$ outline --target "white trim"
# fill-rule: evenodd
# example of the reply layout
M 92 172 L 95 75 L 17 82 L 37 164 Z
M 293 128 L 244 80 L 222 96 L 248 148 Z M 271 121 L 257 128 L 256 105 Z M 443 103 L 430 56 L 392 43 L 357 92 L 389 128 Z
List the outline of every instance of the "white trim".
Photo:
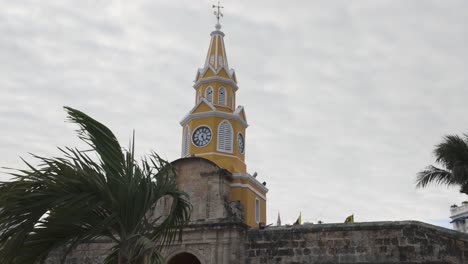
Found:
M 214 58 L 215 62 L 214 66 L 216 70 L 218 67 L 218 56 L 219 58 L 218 49 L 218 40 L 219 36 L 215 36 L 214 38 L 215 44 L 215 54 Z
M 216 107 L 204 97 L 202 96 L 195 106 L 191 109 L 189 113 L 190 113 L 196 110 L 196 107 L 197 109 L 199 105 L 203 102 L 207 104 L 210 108 L 211 109 L 214 111 L 216 110 Z
M 244 128 L 248 128 L 248 125 L 244 119 L 243 119 L 238 115 L 230 113 L 228 113 L 216 110 L 211 111 L 198 113 L 191 113 L 191 112 L 184 117 L 180 122 L 182 126 L 186 124 L 188 121 L 192 119 L 201 118 L 213 116 L 221 117 L 223 118 L 236 120 L 242 124 Z M 204 99 L 203 97 L 202 100 Z
M 207 64 L 208 66 L 209 64 L 209 60 L 212 48 L 212 37 L 210 43 L 210 44 L 207 56 L 205 62 L 205 68 Z
M 257 224 L 260 222 L 261 214 L 261 207 L 260 200 L 257 198 L 255 198 L 255 202 L 254 206 L 255 210 L 255 220 Z M 258 203 L 258 208 L 257 205 L 257 201 Z M 258 219 L 257 217 L 258 215 Z
M 212 31 L 210 34 L 210 36 L 212 36 L 216 34 L 220 35 L 224 37 L 225 35 L 222 31 L 218 30 L 214 30 L 216 31 Z
M 244 107 L 240 105 L 239 105 L 234 112 L 234 114 L 239 116 L 240 117 L 244 120 L 241 116 L 241 113 L 244 112 L 245 122 L 247 122 L 247 119 Z
M 231 72 L 229 73 L 234 82 L 237 83 L 237 79 L 234 69 L 231 69 Z
M 250 185 L 248 184 L 236 183 L 232 183 L 231 182 L 230 187 L 236 187 L 247 188 L 253 192 L 261 198 L 266 201 L 266 197 Z
M 196 156 L 214 155 L 217 155 L 229 157 L 238 159 L 240 161 L 245 164 L 245 162 L 241 160 L 238 156 L 226 154 L 225 153 L 213 152 L 208 152 L 204 153 L 196 154 Z
M 224 42 L 224 38 L 222 38 L 221 45 L 222 45 L 223 55 L 223 66 L 227 68 L 229 68 L 228 66 L 227 53 L 226 48 Z
M 193 86 L 194 89 L 198 89 L 196 88 L 201 84 L 209 82 L 212 82 L 216 81 L 225 83 L 231 86 L 234 90 L 235 91 L 236 91 L 240 88 L 237 85 L 237 83 L 230 79 L 222 77 L 217 76 L 213 76 L 211 77 L 207 77 L 201 78 L 197 81 L 195 81 L 195 83 Z M 204 75 L 201 73 L 200 73 L 200 74 Z
M 211 128 L 207 125 L 203 125 L 205 124 L 201 125 L 200 125 L 195 128 L 190 136 L 190 140 L 192 143 L 192 145 L 198 148 L 202 148 L 208 146 L 211 142 L 213 138 L 213 133 Z M 211 137 L 208 143 L 202 146 L 197 146 L 193 140 L 193 135 L 197 130 L 197 129 L 201 127 L 206 127 L 210 130 L 211 136 Z
M 215 75 L 216 75 L 223 69 L 226 71 L 229 78 L 232 78 L 233 74 L 235 74 L 235 73 L 234 69 L 230 69 L 226 66 L 223 66 L 217 69 L 215 68 L 211 65 L 206 65 L 202 68 L 199 68 L 198 71 L 201 75 L 203 75 L 208 71 L 206 70 L 211 69 Z M 211 76 L 214 77 L 218 77 L 220 76 Z M 207 78 L 211 78 L 209 77 L 204 77 Z M 234 81 L 237 83 L 237 80 Z M 220 78 L 222 78 L 221 76 Z
M 217 151 L 222 152 L 229 153 L 233 153 L 234 149 L 234 130 L 232 124 L 227 119 L 223 119 L 218 125 L 217 130 Z M 225 124 L 229 127 L 226 127 L 226 131 L 222 130 L 221 131 L 221 126 L 224 126 Z M 226 141 L 225 138 L 220 138 L 221 136 L 226 137 L 228 137 Z M 222 149 L 220 146 L 221 142 L 224 146 Z M 221 132 L 227 134 L 225 135 L 221 135 Z
M 267 188 L 261 183 L 249 174 L 239 173 L 233 173 L 232 176 L 232 178 L 237 179 L 243 179 L 247 180 L 251 182 L 257 187 L 261 190 L 265 192 L 266 193 L 268 192 L 268 188 Z
M 189 113 L 184 116 L 183 120 L 187 120 L 187 121 L 191 118 L 189 118 L 199 105 L 203 102 L 207 104 L 210 108 L 213 111 L 217 111 L 213 104 L 211 103 L 203 97 L 201 97 L 201 99 L 189 112 Z M 181 125 L 185 125 L 186 121 L 184 124 L 182 124 L 182 120 L 180 123 Z M 205 111 L 204 113 L 206 113 Z

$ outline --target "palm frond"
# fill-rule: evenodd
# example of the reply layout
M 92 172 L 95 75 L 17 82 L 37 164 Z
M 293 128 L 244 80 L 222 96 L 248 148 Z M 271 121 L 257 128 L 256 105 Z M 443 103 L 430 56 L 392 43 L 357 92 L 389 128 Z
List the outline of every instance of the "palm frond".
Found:
M 460 137 L 456 135 L 448 135 L 443 138 L 444 141 L 436 146 L 434 153 L 437 162 L 441 164 L 448 170 L 452 170 L 456 166 L 461 163 L 468 165 L 468 146 L 467 142 Z
M 154 153 L 147 159 L 141 160 L 141 165 L 136 162 L 134 153 L 135 139 L 133 135 L 129 151 L 123 150 L 114 135 L 107 127 L 78 110 L 65 107 L 71 121 L 80 125 L 79 137 L 91 146 L 98 155 L 100 162 L 96 162 L 85 152 L 70 148 L 61 148 L 64 158 L 46 158 L 32 155 L 41 162 L 37 167 L 24 161 L 28 169 L 12 171 L 13 181 L 0 183 L 0 259 L 7 264 L 29 264 L 44 263 L 50 252 L 61 249 L 64 262 L 68 253 L 81 243 L 101 237 L 109 237 L 115 244 L 112 252 L 106 260 L 106 264 L 122 257 L 132 263 L 142 263 L 147 260 L 151 263 L 162 263 L 162 258 L 157 249 L 172 243 L 181 232 L 184 225 L 189 221 L 191 208 L 187 194 L 179 190 L 175 181 L 176 173 L 172 165 Z M 171 206 L 169 214 L 163 218 L 148 218 L 147 214 L 159 200 L 171 198 Z
M 77 131 L 80 139 L 81 139 L 88 144 L 98 153 L 100 158 L 102 161 L 103 168 L 108 172 L 108 176 L 123 176 L 124 172 L 124 158 L 120 144 L 111 130 L 104 125 L 78 110 L 68 107 L 64 107 L 68 114 L 68 118 L 70 121 L 79 125 L 81 129 Z
M 430 183 L 442 184 L 451 185 L 460 184 L 452 177 L 451 172 L 438 168 L 434 166 L 429 166 L 424 170 L 420 172 L 417 174 L 416 187 L 421 188 L 425 187 Z

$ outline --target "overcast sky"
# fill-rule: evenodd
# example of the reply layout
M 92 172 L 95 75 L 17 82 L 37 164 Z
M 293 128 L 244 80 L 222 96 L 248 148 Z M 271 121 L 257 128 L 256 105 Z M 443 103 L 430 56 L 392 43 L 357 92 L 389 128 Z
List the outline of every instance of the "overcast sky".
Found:
M 268 223 L 275 222 L 279 210 L 284 223 L 293 223 L 301 210 L 303 221 L 341 222 L 354 212 L 356 221 L 417 220 L 448 227 L 449 205 L 468 199 L 455 188 L 437 187 L 415 189 L 415 173 L 435 161 L 431 151 L 444 135 L 468 133 L 467 111 L 468 89 L 468 0 L 415 1 L 403 0 L 240 1 L 226 0 L 222 23 L 230 66 L 236 70 L 239 87 L 237 102 L 245 107 L 250 126 L 246 133 L 246 161 L 249 173 L 258 172 L 258 180 L 268 182 Z M 192 86 L 197 68 L 203 65 L 215 19 L 210 8 L 214 1 L 96 0 L 79 1 L 51 0 L 0 0 L 0 166 L 22 167 L 20 156 L 32 161 L 28 152 L 44 156 L 60 155 L 56 146 L 85 146 L 76 139 L 75 125 L 65 122 L 64 104 L 82 110 L 110 127 L 125 147 L 135 128 L 138 154 L 143 155 L 153 150 L 170 160 L 180 158 L 181 128 L 178 121 L 193 107 L 195 94 Z

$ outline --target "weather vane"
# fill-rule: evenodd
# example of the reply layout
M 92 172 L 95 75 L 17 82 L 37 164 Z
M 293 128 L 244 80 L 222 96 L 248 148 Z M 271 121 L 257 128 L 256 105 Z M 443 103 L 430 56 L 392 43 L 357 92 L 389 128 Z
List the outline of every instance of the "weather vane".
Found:
M 212 8 L 216 8 L 217 10 L 214 11 L 214 15 L 216 16 L 217 20 L 217 24 L 219 24 L 220 17 L 223 17 L 223 14 L 222 14 L 220 9 L 225 8 L 222 6 L 220 6 L 220 1 L 218 1 L 218 5 L 212 5 Z

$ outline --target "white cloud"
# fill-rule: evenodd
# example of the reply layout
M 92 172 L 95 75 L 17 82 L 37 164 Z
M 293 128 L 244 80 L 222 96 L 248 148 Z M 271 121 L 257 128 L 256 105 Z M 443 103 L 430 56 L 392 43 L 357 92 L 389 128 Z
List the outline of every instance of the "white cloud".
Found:
M 226 2 L 223 24 L 230 65 L 235 68 L 239 81 L 238 102 L 245 106 L 250 125 L 247 134 L 247 163 L 249 171 L 259 171 L 259 179 L 267 181 L 270 189 L 268 208 L 269 223 L 275 221 L 279 209 L 284 221 L 294 221 L 300 210 L 307 221 L 342 222 L 347 215 L 354 213 L 357 221 L 413 219 L 440 224 L 448 216 L 449 206 L 466 198 L 453 189 L 437 188 L 414 190 L 415 173 L 433 162 L 431 151 L 445 133 L 462 134 L 468 131 L 464 120 L 468 95 L 468 64 L 466 14 L 466 1 L 402 1 L 296 1 L 292 3 L 280 1 L 248 1 Z M 59 155 L 56 146 L 74 146 L 79 144 L 73 132 L 74 126 L 63 122 L 65 115 L 61 108 L 65 104 L 81 109 L 111 127 L 124 145 L 136 129 L 138 151 L 143 154 L 153 149 L 169 159 L 179 157 L 181 131 L 178 122 L 194 104 L 192 82 L 196 70 L 203 62 L 214 20 L 210 13 L 211 2 L 123 1 L 0 1 L 0 93 L 0 121 L 3 127 L 0 139 L 0 166 L 21 167 L 18 157 L 30 152 L 41 155 Z

